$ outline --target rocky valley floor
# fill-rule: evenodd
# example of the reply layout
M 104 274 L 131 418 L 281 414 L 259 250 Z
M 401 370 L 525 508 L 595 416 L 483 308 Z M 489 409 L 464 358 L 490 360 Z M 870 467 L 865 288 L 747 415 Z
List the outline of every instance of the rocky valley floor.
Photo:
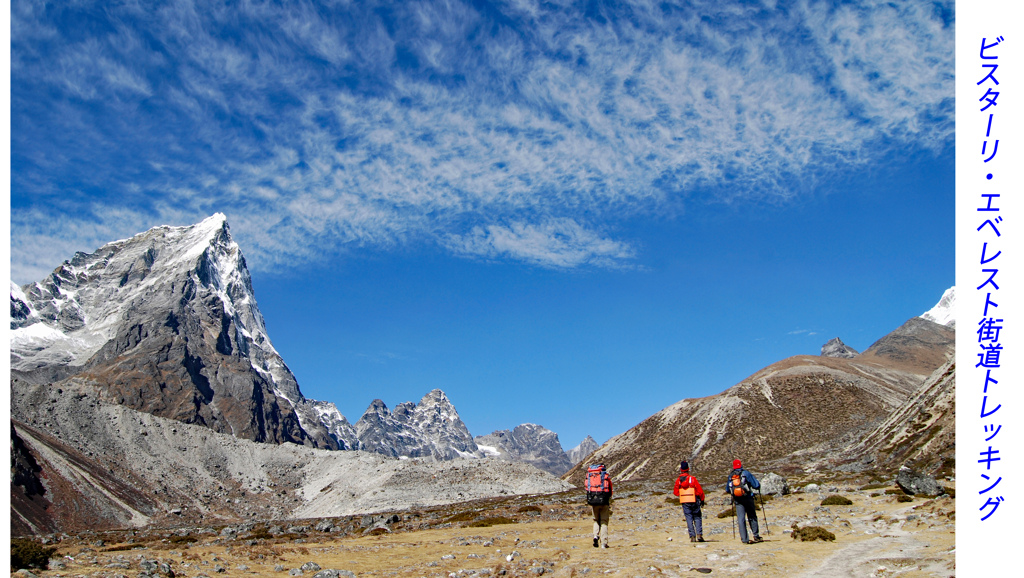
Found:
M 896 486 L 863 486 L 863 481 L 829 487 L 821 493 L 796 493 L 768 501 L 761 515 L 763 543 L 746 546 L 733 537 L 733 518 L 716 516 L 729 509 L 727 498 L 712 494 L 704 513 L 706 543 L 689 543 L 685 521 L 667 483 L 640 482 L 620 484 L 613 505 L 609 549 L 593 549 L 590 517 L 579 490 L 539 496 L 518 496 L 365 516 L 269 522 L 249 522 L 235 526 L 172 528 L 61 536 L 49 570 L 33 572 L 43 576 L 160 576 L 172 571 L 175 576 L 384 576 L 671 576 L 705 574 L 757 576 L 904 576 L 954 576 L 954 500 L 948 496 L 899 502 Z M 834 541 L 798 541 L 791 537 L 793 523 L 800 527 L 817 526 L 835 535 Z M 852 500 L 851 506 L 820 506 L 822 499 L 836 493 Z

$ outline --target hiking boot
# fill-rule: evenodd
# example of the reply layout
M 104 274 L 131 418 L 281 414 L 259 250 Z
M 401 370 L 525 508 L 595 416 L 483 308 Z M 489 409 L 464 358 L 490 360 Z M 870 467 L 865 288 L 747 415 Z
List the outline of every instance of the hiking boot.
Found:
M 756 536 L 748 543 L 760 543 L 764 541 L 760 536 Z
M 608 544 L 604 544 L 600 547 L 602 547 L 602 549 L 608 549 L 609 547 L 609 545 Z
M 691 541 L 689 542 L 696 542 L 697 540 L 695 536 L 690 536 L 689 540 Z
M 696 538 L 696 542 L 701 542 L 701 543 L 705 542 L 705 540 L 702 535 L 698 535 Z
M 593 547 L 597 548 L 598 546 L 599 548 L 599 538 L 595 537 L 593 540 Z

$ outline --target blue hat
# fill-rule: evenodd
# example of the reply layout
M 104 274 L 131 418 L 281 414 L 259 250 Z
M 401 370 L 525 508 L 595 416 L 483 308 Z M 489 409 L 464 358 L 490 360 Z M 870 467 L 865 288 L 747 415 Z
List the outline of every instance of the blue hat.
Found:
M 680 470 L 688 470 L 689 468 L 688 464 L 686 461 L 682 461 L 680 466 Z

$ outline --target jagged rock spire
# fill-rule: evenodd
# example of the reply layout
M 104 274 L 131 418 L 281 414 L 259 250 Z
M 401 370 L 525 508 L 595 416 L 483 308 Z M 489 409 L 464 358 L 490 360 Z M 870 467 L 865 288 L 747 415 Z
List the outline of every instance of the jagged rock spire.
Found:
M 821 356 L 827 357 L 846 358 L 853 358 L 859 355 L 859 352 L 845 344 L 839 337 L 837 337 L 832 339 L 822 346 L 821 351 Z

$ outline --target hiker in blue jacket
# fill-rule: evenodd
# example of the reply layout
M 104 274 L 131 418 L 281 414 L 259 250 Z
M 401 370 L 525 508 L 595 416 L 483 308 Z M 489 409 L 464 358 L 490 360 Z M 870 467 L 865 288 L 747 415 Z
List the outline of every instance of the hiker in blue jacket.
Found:
M 753 474 L 742 468 L 741 460 L 737 459 L 733 461 L 733 467 L 726 485 L 726 491 L 733 499 L 736 511 L 736 517 L 739 528 L 741 542 L 748 544 L 763 542 L 759 534 L 759 530 L 754 495 L 754 490 L 760 489 L 760 484 Z M 749 540 L 745 520 L 749 523 L 753 538 Z

